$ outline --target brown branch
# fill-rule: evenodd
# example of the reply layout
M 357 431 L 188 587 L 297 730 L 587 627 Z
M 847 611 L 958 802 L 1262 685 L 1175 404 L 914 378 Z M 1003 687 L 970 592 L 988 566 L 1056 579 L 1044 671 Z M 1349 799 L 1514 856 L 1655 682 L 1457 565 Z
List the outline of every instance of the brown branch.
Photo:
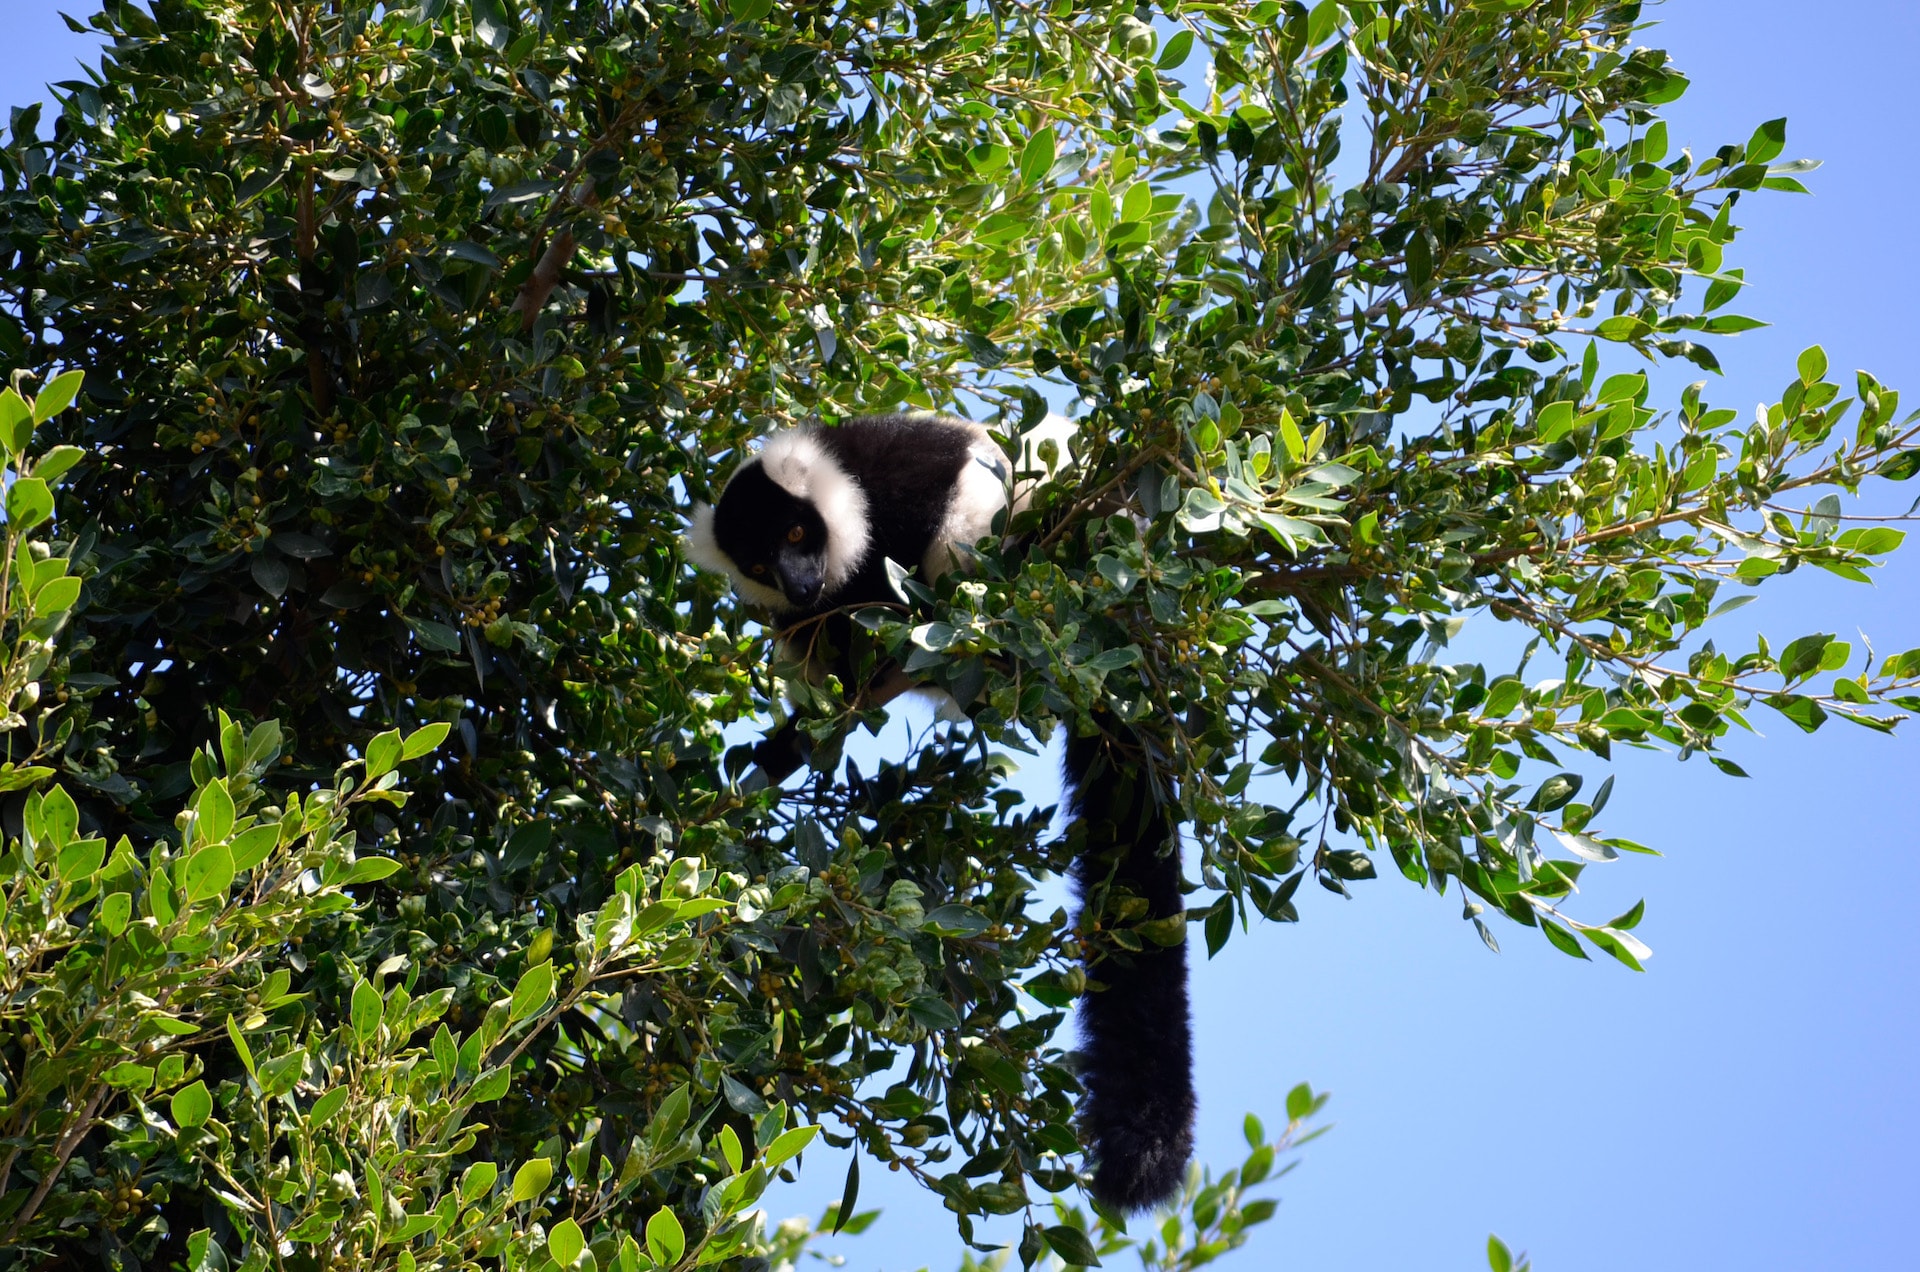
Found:
M 334 398 L 332 381 L 321 345 L 324 319 L 316 312 L 319 308 L 313 296 L 307 294 L 303 278 L 302 305 L 309 317 L 301 323 L 301 338 L 306 347 L 306 361 L 311 392 L 316 413 L 323 418 L 331 412 Z M 316 250 L 317 224 L 314 203 L 313 174 L 309 168 L 297 168 L 301 184 L 296 199 L 296 252 L 303 265 L 311 264 Z
M 82 1113 L 71 1126 L 57 1147 L 54 1162 L 44 1173 L 34 1192 L 10 1225 L 4 1237 L 0 1237 L 0 1245 L 10 1245 L 23 1225 L 29 1222 L 52 1189 L 70 1157 L 84 1136 L 90 1129 L 95 1116 L 108 1088 L 103 1083 L 97 1087 Z
M 1333 580 L 1349 581 L 1368 578 L 1375 572 L 1365 567 L 1349 562 L 1287 568 L 1247 580 L 1245 586 L 1248 591 L 1263 593 L 1285 593 L 1297 585 Z
M 520 313 L 522 332 L 530 331 L 551 293 L 558 284 L 575 251 L 576 241 L 570 229 L 562 228 L 550 241 L 527 278 L 522 284 L 508 312 Z

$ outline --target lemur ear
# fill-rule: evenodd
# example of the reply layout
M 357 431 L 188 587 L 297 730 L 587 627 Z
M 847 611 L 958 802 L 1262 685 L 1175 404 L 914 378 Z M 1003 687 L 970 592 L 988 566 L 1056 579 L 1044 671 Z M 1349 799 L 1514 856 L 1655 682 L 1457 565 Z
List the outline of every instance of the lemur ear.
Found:
M 697 503 L 692 510 L 691 525 L 681 540 L 684 557 L 697 566 L 714 572 L 731 573 L 733 564 L 717 543 L 713 532 L 714 508 L 707 503 Z

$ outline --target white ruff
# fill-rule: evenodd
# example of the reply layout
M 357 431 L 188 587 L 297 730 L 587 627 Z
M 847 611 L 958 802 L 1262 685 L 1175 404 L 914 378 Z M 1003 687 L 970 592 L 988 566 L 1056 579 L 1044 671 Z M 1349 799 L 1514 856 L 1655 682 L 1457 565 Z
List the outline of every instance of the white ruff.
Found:
M 827 535 L 824 577 L 825 590 L 829 595 L 846 583 L 865 561 L 870 541 L 866 496 L 859 485 L 827 452 L 810 429 L 793 429 L 768 438 L 755 462 L 761 463 L 768 477 L 797 499 L 810 502 L 825 524 Z
M 930 582 L 958 564 L 961 549 L 971 548 L 992 531 L 994 518 L 1008 505 L 1008 467 L 1005 457 L 986 430 L 976 426 L 967 426 L 978 434 L 970 446 L 967 460 L 957 478 L 938 536 L 929 546 L 922 562 L 922 573 Z
M 695 504 L 692 515 L 692 524 L 682 538 L 683 555 L 699 567 L 715 572 L 733 572 L 734 564 L 718 546 L 713 530 L 714 508 L 709 504 L 701 502 Z

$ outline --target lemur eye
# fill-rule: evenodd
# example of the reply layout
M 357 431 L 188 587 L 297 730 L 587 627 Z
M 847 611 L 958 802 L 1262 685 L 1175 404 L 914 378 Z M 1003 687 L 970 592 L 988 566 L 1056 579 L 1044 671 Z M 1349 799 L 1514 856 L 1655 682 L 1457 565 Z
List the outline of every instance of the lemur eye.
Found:
M 805 537 L 805 531 L 802 526 L 797 524 L 788 531 L 786 536 L 787 542 L 794 544 L 800 543 Z
M 755 564 L 750 567 L 750 573 L 756 576 L 764 576 L 767 572 L 767 567 L 763 564 Z

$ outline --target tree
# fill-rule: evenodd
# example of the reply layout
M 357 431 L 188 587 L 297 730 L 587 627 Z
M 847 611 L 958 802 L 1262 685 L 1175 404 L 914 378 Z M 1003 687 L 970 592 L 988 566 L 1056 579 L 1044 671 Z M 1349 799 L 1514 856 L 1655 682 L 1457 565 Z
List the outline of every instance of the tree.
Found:
M 1256 916 L 1287 920 L 1304 879 L 1344 892 L 1385 854 L 1414 882 L 1637 967 L 1639 908 L 1606 923 L 1563 906 L 1584 866 L 1641 847 L 1603 833 L 1562 755 L 1650 742 L 1701 755 L 1762 705 L 1813 731 L 1832 717 L 1880 729 L 1916 702 L 1920 651 L 1879 659 L 1819 633 L 1730 655 L 1698 630 L 1762 579 L 1809 565 L 1861 579 L 1901 534 L 1847 521 L 1841 494 L 1920 469 L 1897 394 L 1863 374 L 1846 402 L 1817 348 L 1750 425 L 1691 388 L 1663 415 L 1644 372 L 1602 371 L 1600 349 L 1715 367 L 1706 338 L 1739 332 L 1733 213 L 1745 193 L 1799 188 L 1779 120 L 1701 160 L 1672 147 L 1657 111 L 1687 86 L 1661 53 L 1631 45 L 1639 6 L 1586 0 L 1121 7 L 571 1 L 110 0 L 91 22 L 110 44 L 97 76 L 61 85 L 57 118 L 18 111 L 0 165 L 0 358 L 43 377 L 87 369 L 79 407 L 41 422 L 78 460 L 57 492 L 51 554 L 84 578 L 10 739 L 26 805 L 73 800 L 76 833 L 126 844 L 144 879 L 187 852 L 210 784 L 240 782 L 265 819 L 331 790 L 341 818 L 281 847 L 392 864 L 320 880 L 341 890 L 205 982 L 240 998 L 145 1077 L 56 1101 L 20 1085 L 31 1026 L 9 1017 L 7 1127 L 30 1159 L 0 1208 L 48 1258 L 129 1266 L 695 1266 L 790 1250 L 746 1220 L 757 1192 L 818 1130 L 941 1191 L 969 1240 L 978 1216 L 1024 1214 L 1022 1258 L 1080 1253 L 1038 1199 L 1075 1185 L 1074 1080 L 1059 1030 L 1077 993 L 1080 932 L 1030 903 L 1031 881 L 1065 865 L 1046 815 L 1006 788 L 1004 752 L 1122 721 L 1190 826 L 1191 911 L 1214 949 Z M 875 652 L 952 691 L 972 716 L 869 775 L 839 764 L 838 740 L 875 712 L 825 692 L 800 704 L 818 771 L 800 790 L 758 788 L 727 746 L 780 708 L 761 629 L 678 557 L 680 516 L 768 424 L 913 406 L 983 412 L 1010 434 L 1051 395 L 1075 400 L 1078 463 L 967 577 L 865 618 Z M 1514 668 L 1442 662 L 1439 651 L 1473 613 L 1529 633 Z M 72 925 L 99 924 L 114 877 L 95 874 L 69 895 Z M 404 763 L 409 799 L 347 802 Z M 1151 941 L 1119 912 L 1097 940 Z M 1366 154 L 1343 154 L 1342 118 L 1364 126 Z M 27 1133 L 57 1103 L 51 1145 Z

